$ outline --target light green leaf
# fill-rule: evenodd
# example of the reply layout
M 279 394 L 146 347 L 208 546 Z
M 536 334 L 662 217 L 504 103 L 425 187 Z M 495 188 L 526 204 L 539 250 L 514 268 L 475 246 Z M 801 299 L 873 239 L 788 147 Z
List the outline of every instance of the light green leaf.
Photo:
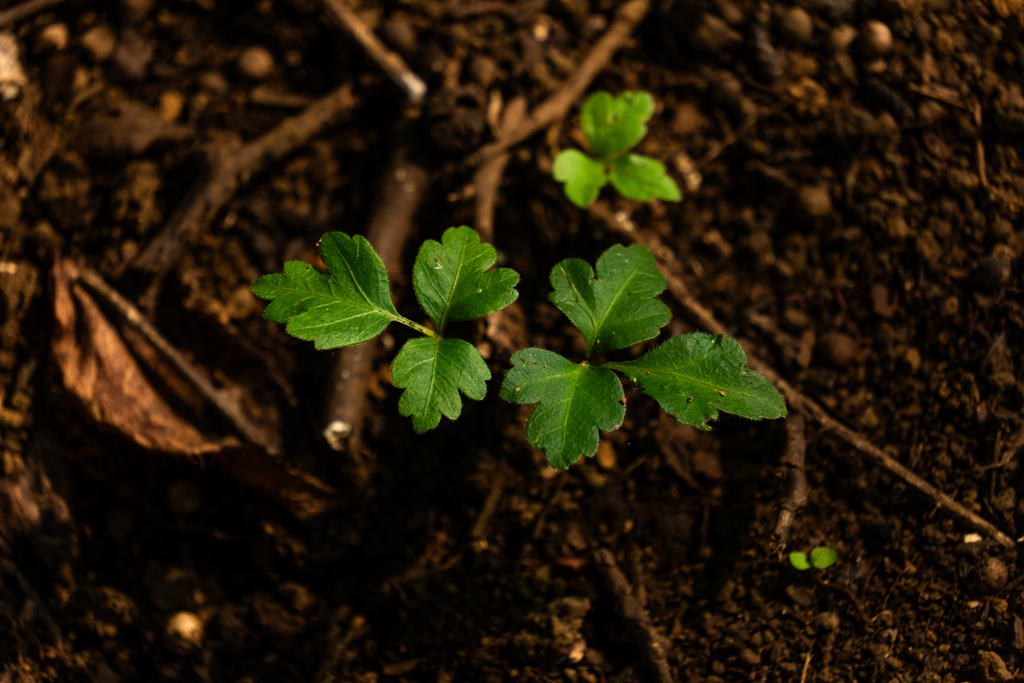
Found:
M 576 205 L 581 208 L 586 208 L 596 200 L 602 187 L 607 184 L 606 164 L 594 160 L 577 149 L 562 150 L 556 157 L 552 169 L 554 180 L 564 183 L 564 191 L 567 197 Z
M 440 334 L 448 322 L 475 319 L 506 307 L 517 298 L 518 293 L 514 288 L 520 277 L 515 271 L 507 268 L 488 270 L 495 264 L 496 254 L 494 246 L 480 243 L 479 235 L 467 226 L 446 229 L 441 243 L 427 239 L 420 248 L 413 270 L 413 285 L 420 305 L 436 324 Z
M 437 426 L 442 415 L 453 421 L 461 414 L 462 402 L 459 392 L 474 400 L 482 400 L 486 392 L 486 381 L 490 379 L 490 372 L 478 351 L 466 341 L 457 339 L 415 338 L 405 344 L 392 364 L 392 381 L 395 387 L 406 389 L 399 401 L 399 413 L 404 416 L 411 416 L 416 433 L 423 433 Z
M 822 546 L 813 548 L 810 555 L 810 561 L 811 565 L 818 569 L 824 569 L 834 564 L 837 560 L 837 554 L 835 550 L 831 548 Z
M 600 440 L 598 429 L 609 431 L 619 428 L 624 417 L 623 389 L 619 379 L 608 369 L 573 363 L 556 353 L 535 348 L 518 351 L 512 358 L 513 367 L 506 375 L 501 390 L 501 397 L 507 401 L 519 404 L 538 404 L 527 422 L 526 435 L 531 447 L 545 451 L 551 467 L 564 470 L 583 456 L 593 456 Z
M 674 337 L 634 361 L 606 363 L 607 367 L 624 372 L 635 385 L 659 402 L 663 409 L 682 423 L 705 429 L 707 420 L 717 418 L 720 411 L 752 419 L 777 418 L 786 415 L 786 407 L 780 395 L 764 377 L 745 367 L 746 357 L 737 340 L 701 333 L 692 333 Z
M 265 275 L 252 285 L 252 291 L 258 296 L 272 301 L 263 314 L 266 318 L 286 325 L 288 333 L 303 340 L 314 341 L 316 349 L 327 349 L 357 344 L 379 335 L 391 321 L 400 319 L 391 299 L 385 266 L 366 239 L 360 236 L 351 237 L 339 231 L 325 234 L 319 245 L 321 258 L 329 270 L 329 274 L 322 273 L 308 263 L 293 261 L 285 264 L 284 273 Z
M 805 553 L 801 552 L 791 552 L 789 556 L 790 561 L 793 567 L 801 571 L 809 570 L 811 566 Z
M 654 100 L 648 92 L 625 92 L 614 98 L 607 91 L 601 91 L 591 96 L 584 104 L 581 110 L 581 126 L 594 155 L 598 157 L 606 157 L 627 151 L 635 146 L 647 133 L 646 123 L 654 113 Z
M 610 181 L 619 193 L 629 199 L 642 202 L 648 202 L 656 198 L 672 201 L 681 201 L 681 193 L 674 180 L 666 173 L 665 166 L 657 160 L 639 155 L 632 154 L 614 159 L 610 162 Z
M 577 259 L 569 259 L 561 262 L 552 270 L 550 279 L 554 290 L 549 297 L 552 303 L 562 310 L 582 333 L 587 343 L 587 356 L 619 349 L 653 338 L 670 319 L 671 314 L 667 306 L 654 298 L 666 288 L 665 279 L 658 269 L 653 254 L 645 247 L 638 245 L 627 246 L 615 245 L 604 252 L 597 262 L 597 277 L 587 262 Z

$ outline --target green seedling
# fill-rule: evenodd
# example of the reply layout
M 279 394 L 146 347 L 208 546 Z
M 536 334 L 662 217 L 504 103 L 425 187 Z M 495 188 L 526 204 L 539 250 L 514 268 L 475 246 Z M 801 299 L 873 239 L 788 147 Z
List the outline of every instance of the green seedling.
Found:
M 286 330 L 295 337 L 314 342 L 316 349 L 330 349 L 358 344 L 378 336 L 392 322 L 402 323 L 423 335 L 406 342 L 392 364 L 392 384 L 405 390 L 399 402 L 399 413 L 412 418 L 414 429 L 420 434 L 437 426 L 442 415 L 453 420 L 459 417 L 462 407 L 460 392 L 474 401 L 484 398 L 491 373 L 476 348 L 465 340 L 444 338 L 445 326 L 450 322 L 475 319 L 504 308 L 517 298 L 518 273 L 508 268 L 491 269 L 497 257 L 493 246 L 481 243 L 478 234 L 468 227 L 448 228 L 440 243 L 430 240 L 423 243 L 413 267 L 413 286 L 417 299 L 436 327 L 436 332 L 398 314 L 392 302 L 386 269 L 383 262 L 365 238 L 337 232 L 327 233 L 319 243 L 320 256 L 330 273 L 323 273 L 304 261 L 286 262 L 283 273 L 263 276 L 251 287 L 256 296 L 273 301 L 263 313 L 266 318 L 287 325 Z
M 823 546 L 814 548 L 811 552 L 809 558 L 804 552 L 794 552 L 790 553 L 789 558 L 793 567 L 801 571 L 805 571 L 813 567 L 820 570 L 824 569 L 834 564 L 837 560 L 837 554 L 835 550 L 828 547 Z
M 676 336 L 634 360 L 597 363 L 589 359 L 654 338 L 672 317 L 668 308 L 655 298 L 666 288 L 651 251 L 637 245 L 610 247 L 597 261 L 597 273 L 581 259 L 564 260 L 551 271 L 552 302 L 566 314 L 586 340 L 586 358 L 579 364 L 548 350 L 532 348 L 516 352 L 501 388 L 502 399 L 519 404 L 538 404 L 527 422 L 527 439 L 534 448 L 545 451 L 550 465 L 560 470 L 597 451 L 600 429 L 611 431 L 622 425 L 626 401 L 617 370 L 682 423 L 703 429 L 722 411 L 753 419 L 776 418 L 787 414 L 782 398 L 764 377 L 745 368 L 746 357 L 736 340 L 700 333 Z M 327 274 L 304 262 L 286 262 L 283 273 L 262 276 L 252 287 L 255 294 L 272 302 L 263 315 L 285 325 L 291 335 L 313 342 L 318 350 L 354 345 L 377 336 L 392 322 L 402 323 L 423 335 L 406 342 L 392 363 L 393 385 L 405 390 L 399 402 L 399 413 L 412 418 L 414 429 L 421 434 L 437 426 L 442 415 L 454 421 L 462 411 L 462 394 L 473 400 L 483 399 L 491 374 L 479 352 L 469 342 L 443 337 L 448 322 L 475 319 L 504 308 L 515 300 L 518 274 L 507 268 L 492 269 L 497 253 L 467 226 L 446 230 L 440 243 L 429 239 L 421 246 L 413 268 L 413 285 L 418 301 L 435 326 L 436 332 L 399 314 L 392 303 L 385 266 L 366 239 L 336 232 L 325 235 L 319 246 Z
M 614 98 L 605 90 L 588 97 L 581 110 L 581 127 L 589 145 L 591 156 L 575 149 L 565 150 L 558 154 L 553 165 L 553 177 L 563 183 L 566 196 L 579 207 L 586 208 L 596 200 L 601 189 L 610 182 L 620 194 L 629 199 L 645 202 L 658 198 L 673 201 L 681 200 L 680 190 L 672 178 L 668 176 L 662 163 L 652 158 L 628 152 L 642 140 L 647 132 L 647 122 L 654 113 L 654 100 L 648 92 L 626 92 Z
M 515 353 L 501 389 L 501 398 L 517 404 L 537 404 L 526 425 L 526 438 L 533 448 L 544 451 L 552 468 L 562 469 L 597 451 L 600 430 L 616 430 L 624 419 L 626 403 L 622 384 L 613 371 L 622 372 L 636 388 L 655 399 L 665 411 L 682 423 L 706 430 L 708 420 L 716 419 L 721 411 L 752 419 L 777 418 L 787 414 L 781 396 L 764 377 L 746 368 L 746 356 L 736 340 L 699 332 L 676 336 L 632 361 L 593 362 L 591 356 L 617 351 L 656 337 L 672 316 L 667 306 L 655 298 L 666 288 L 665 277 L 658 271 L 653 254 L 645 246 L 612 246 L 597 260 L 596 273 L 587 262 L 577 259 L 564 260 L 552 270 L 550 280 L 554 290 L 549 298 L 579 330 L 586 343 L 586 359 L 577 364 L 554 352 L 532 347 Z

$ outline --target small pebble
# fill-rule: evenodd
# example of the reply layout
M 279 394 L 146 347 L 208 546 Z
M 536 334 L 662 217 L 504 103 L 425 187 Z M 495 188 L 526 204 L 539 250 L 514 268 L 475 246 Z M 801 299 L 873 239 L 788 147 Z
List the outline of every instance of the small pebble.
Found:
M 838 369 L 844 368 L 855 362 L 860 354 L 860 349 L 856 341 L 851 337 L 842 333 L 834 332 L 825 335 L 818 341 L 818 350 L 820 359 L 826 363 Z
M 906 350 L 903 355 L 903 360 L 907 369 L 911 374 L 915 373 L 920 369 L 922 362 L 921 354 L 917 349 L 911 347 Z
M 96 62 L 102 62 L 108 59 L 113 53 L 117 43 L 116 38 L 111 30 L 106 25 L 98 25 L 89 30 L 82 36 L 81 41 L 82 45 Z
M 220 94 L 226 92 L 229 87 L 228 82 L 224 75 L 216 71 L 207 71 L 200 74 L 198 78 L 198 84 L 205 90 Z
M 840 624 L 840 617 L 834 612 L 823 612 L 816 616 L 815 623 L 819 628 L 832 632 L 838 631 Z
M 761 661 L 761 655 L 756 651 L 749 648 L 745 648 L 740 652 L 739 659 L 744 665 L 752 667 L 760 665 Z
M 996 249 L 992 256 L 981 261 L 975 271 L 976 280 L 981 288 L 992 292 L 997 291 L 1009 283 L 1012 275 L 1012 253 L 1007 254 L 1008 249 Z
M 808 12 L 801 7 L 791 7 L 782 14 L 780 22 L 780 28 L 783 35 L 791 42 L 797 44 L 807 44 L 811 42 L 813 38 L 814 28 L 813 21 Z
M 38 46 L 42 49 L 62 50 L 66 48 L 69 41 L 69 30 L 67 24 L 61 23 L 54 23 L 45 27 L 39 32 L 37 40 Z
M 204 629 L 202 621 L 193 612 L 181 611 L 171 616 L 166 625 L 164 632 L 164 641 L 168 648 L 178 654 L 186 654 L 202 646 L 204 635 Z
M 470 69 L 474 78 L 482 87 L 487 88 L 496 79 L 499 69 L 497 62 L 493 59 L 484 55 L 477 55 L 473 59 L 470 65 Z
M 843 24 L 831 30 L 829 38 L 829 47 L 836 53 L 842 53 L 847 51 L 859 33 L 856 28 L 849 24 Z
M 981 683 L 1001 683 L 1005 681 L 1009 681 L 1013 676 L 1009 671 L 1003 659 L 997 653 L 990 651 L 978 651 L 978 672 Z
M 126 17 L 129 21 L 137 21 L 143 19 L 152 9 L 156 0 L 120 0 Z
M 615 467 L 617 460 L 616 452 L 613 445 L 608 440 L 602 440 L 599 443 L 596 455 L 596 459 L 600 467 L 605 470 L 609 470 Z
M 200 487 L 191 482 L 178 479 L 170 484 L 167 491 L 167 505 L 176 516 L 187 516 L 196 512 L 201 508 L 202 498 Z
M 990 233 L 995 239 L 1004 240 L 1010 237 L 1014 232 L 1012 223 L 1008 220 L 1004 218 L 997 218 L 992 223 L 990 227 Z
M 260 46 L 254 46 L 245 49 L 238 58 L 238 66 L 241 72 L 246 76 L 254 79 L 261 80 L 270 76 L 274 69 L 274 58 L 268 50 Z
M 418 37 L 415 27 L 408 21 L 400 18 L 387 20 L 383 27 L 384 34 L 390 43 L 403 52 L 408 54 L 416 52 Z
M 731 25 L 736 26 L 743 24 L 746 18 L 742 9 L 731 0 L 715 0 L 714 4 L 719 14 L 725 21 Z
M 869 57 L 880 57 L 886 54 L 892 49 L 893 43 L 893 39 L 892 32 L 886 24 L 876 20 L 871 20 L 864 23 L 861 29 L 860 36 L 860 44 L 863 51 Z
M 128 29 L 123 32 L 122 37 L 114 51 L 112 58 L 113 63 L 124 77 L 134 80 L 142 80 L 146 75 L 148 66 L 154 55 L 154 45 L 136 30 Z
M 828 188 L 820 185 L 807 185 L 800 188 L 797 193 L 797 200 L 800 211 L 805 217 L 813 219 L 823 218 L 831 214 L 832 210 L 832 201 Z
M 179 91 L 173 90 L 162 92 L 159 99 L 159 108 L 163 119 L 168 123 L 172 123 L 177 120 L 183 111 L 185 100 L 184 96 Z
M 23 87 L 29 82 L 21 63 L 19 43 L 13 33 L 5 31 L 0 33 L 0 99 L 5 101 L 13 99 L 19 95 Z

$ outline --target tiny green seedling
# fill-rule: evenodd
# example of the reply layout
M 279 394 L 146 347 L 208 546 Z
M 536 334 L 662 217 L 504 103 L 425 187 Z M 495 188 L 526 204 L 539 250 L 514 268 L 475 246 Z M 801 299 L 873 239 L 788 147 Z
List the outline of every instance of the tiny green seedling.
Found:
M 737 341 L 700 332 L 677 336 L 632 361 L 591 362 L 591 356 L 616 351 L 656 337 L 672 316 L 668 308 L 656 298 L 667 286 L 651 252 L 643 246 L 612 246 L 598 259 L 596 272 L 583 260 L 567 259 L 552 269 L 550 300 L 567 315 L 586 340 L 586 359 L 579 364 L 548 350 L 533 348 L 517 351 L 500 390 L 503 399 L 516 404 L 537 404 L 527 423 L 527 439 L 534 448 L 544 451 L 551 466 L 560 470 L 596 452 L 600 430 L 616 430 L 623 421 L 626 402 L 622 384 L 613 371 L 620 372 L 679 421 L 702 429 L 722 411 L 752 419 L 779 418 L 787 413 L 780 395 L 763 376 L 745 368 L 746 357 Z M 392 321 L 404 324 L 422 334 L 403 345 L 392 366 L 392 384 L 405 390 L 399 402 L 399 413 L 412 418 L 414 429 L 421 434 L 437 426 L 442 415 L 454 420 L 462 413 L 461 393 L 473 400 L 483 399 L 491 374 L 479 352 L 469 342 L 443 337 L 448 322 L 475 319 L 504 308 L 517 298 L 518 273 L 508 268 L 493 269 L 496 251 L 468 227 L 448 228 L 440 243 L 429 239 L 421 246 L 413 268 L 413 287 L 420 305 L 436 326 L 436 332 L 399 314 L 392 303 L 385 266 L 365 238 L 330 232 L 320 241 L 320 256 L 330 272 L 325 274 L 306 262 L 286 262 L 283 273 L 262 276 L 251 288 L 256 295 L 272 301 L 263 316 L 286 325 L 287 332 L 324 350 L 353 345 L 379 336 Z
M 526 425 L 527 440 L 533 448 L 545 451 L 550 465 L 560 470 L 597 451 L 600 430 L 615 431 L 624 419 L 626 401 L 622 385 L 612 370 L 622 372 L 636 388 L 655 399 L 665 411 L 682 423 L 706 430 L 708 420 L 717 418 L 720 411 L 752 419 L 777 418 L 787 414 L 781 396 L 764 377 L 746 368 L 746 356 L 736 340 L 703 333 L 680 334 L 632 361 L 591 362 L 591 356 L 616 351 L 656 337 L 672 316 L 667 306 L 655 298 L 667 287 L 651 252 L 644 247 L 615 245 L 598 258 L 596 274 L 587 262 L 571 258 L 556 265 L 549 278 L 554 289 L 549 298 L 580 331 L 586 343 L 586 359 L 577 364 L 554 352 L 533 347 L 512 355 L 513 369 L 507 373 L 501 389 L 501 398 L 517 404 L 537 404 Z
M 474 400 L 483 400 L 491 373 L 475 346 L 463 340 L 442 337 L 448 322 L 476 319 L 506 307 L 517 298 L 518 273 L 506 268 L 491 270 L 497 255 L 492 245 L 481 243 L 478 234 L 466 226 L 446 230 L 440 243 L 428 239 L 420 249 L 413 267 L 413 287 L 419 303 L 436 326 L 436 332 L 398 314 L 392 302 L 386 268 L 366 238 L 336 232 L 326 233 L 319 245 L 321 258 L 330 272 L 324 274 L 306 262 L 286 262 L 283 273 L 263 276 L 251 288 L 257 296 L 272 301 L 263 315 L 270 320 L 285 324 L 289 334 L 314 343 L 317 349 L 330 349 L 358 344 L 378 336 L 392 322 L 402 323 L 424 335 L 410 340 L 401 349 L 392 366 L 393 385 L 405 390 L 398 404 L 401 415 L 412 417 L 414 429 L 420 434 L 436 427 L 442 415 L 454 420 L 461 414 L 462 402 L 459 392 Z
M 642 140 L 647 132 L 646 123 L 654 113 L 654 100 L 648 92 L 625 92 L 616 97 L 605 91 L 600 91 L 588 98 L 581 110 L 581 126 L 590 148 L 590 156 L 576 149 L 564 150 L 556 156 L 553 166 L 553 177 L 563 183 L 566 196 L 579 207 L 586 208 L 596 200 L 601 189 L 610 182 L 620 194 L 629 199 L 645 202 L 658 198 L 673 201 L 681 200 L 680 190 L 661 162 L 652 158 L 628 152 Z
M 790 553 L 789 558 L 793 567 L 801 571 L 805 571 L 813 567 L 820 570 L 824 569 L 834 564 L 837 560 L 837 554 L 835 550 L 828 547 L 822 546 L 813 548 L 810 554 L 810 559 L 804 552 L 794 552 Z

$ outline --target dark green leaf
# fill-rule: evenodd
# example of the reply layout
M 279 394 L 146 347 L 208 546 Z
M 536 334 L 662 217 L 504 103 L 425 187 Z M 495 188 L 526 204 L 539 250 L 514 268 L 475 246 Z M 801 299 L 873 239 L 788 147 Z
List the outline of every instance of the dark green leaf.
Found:
M 252 290 L 257 296 L 273 301 L 264 312 L 265 317 L 278 323 L 287 323 L 287 332 L 300 339 L 314 341 L 317 349 L 327 349 L 357 344 L 379 335 L 391 321 L 400 319 L 391 300 L 386 270 L 382 261 L 362 236 L 351 237 L 339 231 L 325 234 L 319 245 L 320 255 L 331 274 L 322 273 L 308 263 L 293 261 L 285 264 L 284 273 L 266 275 L 253 284 Z
M 399 402 L 399 412 L 404 416 L 412 416 L 414 429 L 421 434 L 437 426 L 442 415 L 454 421 L 460 415 L 462 407 L 460 391 L 472 400 L 481 400 L 486 394 L 486 382 L 490 377 L 490 372 L 478 351 L 469 343 L 460 339 L 416 338 L 405 343 L 392 365 L 392 381 L 395 387 L 406 389 Z
M 635 146 L 647 133 L 646 123 L 654 113 L 654 101 L 648 92 L 625 92 L 614 98 L 607 91 L 601 91 L 588 98 L 581 110 L 581 126 L 594 155 L 598 157 L 606 157 L 627 151 Z
M 672 201 L 680 201 L 681 193 L 674 180 L 666 173 L 665 166 L 657 160 L 639 155 L 631 154 L 611 160 L 609 180 L 620 194 L 635 201 L 648 202 L 656 198 Z
M 505 377 L 501 390 L 502 399 L 517 404 L 537 404 L 527 423 L 527 440 L 533 448 L 545 451 L 550 465 L 557 469 L 564 469 L 584 456 L 592 456 L 596 451 L 599 440 L 598 428 L 608 431 L 616 429 L 621 425 L 625 410 L 621 383 L 611 371 L 586 364 L 576 364 L 553 352 L 535 348 L 518 351 L 512 358 L 513 367 Z
M 604 252 L 597 262 L 597 277 L 587 262 L 577 259 L 569 259 L 558 264 L 552 271 L 550 280 L 554 289 L 549 299 L 563 311 L 582 333 L 587 343 L 588 355 L 616 350 L 653 338 L 670 319 L 671 314 L 667 306 L 653 298 L 665 290 L 665 279 L 658 269 L 653 254 L 641 245 L 624 246 L 615 245 Z
M 440 243 L 433 240 L 425 241 L 419 251 L 413 270 L 413 283 L 417 298 L 421 306 L 436 324 L 440 334 L 448 322 L 475 319 L 504 308 L 515 300 L 519 293 L 514 288 L 519 278 L 516 272 L 507 268 L 488 270 L 495 264 L 496 252 L 492 245 L 480 243 L 479 235 L 471 228 L 463 226 L 446 230 Z
M 645 393 L 656 399 L 666 411 L 682 423 L 705 429 L 707 420 L 718 418 L 719 410 L 750 419 L 778 418 L 786 415 L 786 407 L 780 395 L 764 377 L 745 367 L 746 357 L 737 340 L 702 333 L 693 333 L 675 337 L 634 361 L 607 363 L 606 367 L 622 371 Z
M 564 191 L 567 197 L 576 205 L 581 208 L 586 208 L 597 199 L 600 190 L 608 181 L 604 164 L 594 160 L 578 150 L 571 149 L 560 152 L 555 159 L 552 170 L 554 178 L 558 181 L 564 183 Z

